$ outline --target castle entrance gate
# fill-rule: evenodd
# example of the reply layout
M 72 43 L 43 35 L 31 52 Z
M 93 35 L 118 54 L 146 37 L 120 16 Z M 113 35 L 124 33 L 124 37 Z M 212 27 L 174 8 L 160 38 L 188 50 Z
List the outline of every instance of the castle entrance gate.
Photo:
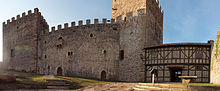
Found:
M 57 71 L 57 75 L 60 76 L 64 75 L 63 74 L 63 71 L 61 67 L 58 67 Z
M 106 73 L 107 72 L 103 71 L 101 73 L 101 80 L 106 80 Z

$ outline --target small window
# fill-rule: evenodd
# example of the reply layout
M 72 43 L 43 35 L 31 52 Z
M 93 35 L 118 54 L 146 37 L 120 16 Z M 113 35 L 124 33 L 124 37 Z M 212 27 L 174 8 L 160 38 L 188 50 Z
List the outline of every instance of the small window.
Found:
M 60 45 L 57 45 L 57 48 L 62 48 L 62 44 L 58 44 Z
M 180 58 L 180 54 L 179 51 L 173 51 L 173 58 Z
M 45 59 L 47 59 L 47 55 L 44 55 Z
M 103 54 L 106 54 L 108 52 L 105 50 L 104 49 Z
M 113 30 L 119 30 L 115 27 L 113 27 Z
M 157 53 L 154 51 L 151 52 L 151 56 L 153 59 L 157 58 Z
M 95 36 L 91 33 L 90 36 L 91 37 Z
M 68 56 L 72 56 L 73 54 L 73 52 L 68 52 Z
M 11 49 L 11 57 L 14 57 L 15 55 L 15 50 L 13 49 Z
M 117 10 L 117 8 L 112 8 L 112 10 Z
M 44 41 L 45 45 L 47 42 L 48 41 Z
M 64 41 L 62 37 L 59 37 L 57 41 L 56 40 L 56 44 L 57 48 L 62 48 L 64 43 Z
M 196 58 L 198 59 L 202 59 L 203 57 L 203 53 L 201 52 L 197 52 L 195 55 Z
M 124 60 L 124 50 L 120 50 L 120 60 Z
M 203 70 L 203 66 L 196 66 L 196 70 L 198 71 L 202 71 Z
M 125 16 L 124 19 L 125 23 L 127 20 L 127 18 Z
M 59 40 L 63 39 L 61 38 L 63 37 L 59 37 Z

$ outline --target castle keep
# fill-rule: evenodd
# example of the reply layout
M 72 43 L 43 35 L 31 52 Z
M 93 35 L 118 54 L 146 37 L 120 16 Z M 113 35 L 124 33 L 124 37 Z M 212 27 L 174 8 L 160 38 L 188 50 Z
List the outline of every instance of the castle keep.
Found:
M 89 19 L 85 21 L 78 21 L 78 26 L 75 22 L 65 23 L 63 27 L 59 25 L 50 29 L 49 26 L 39 10 L 35 8 L 33 13 L 30 9 L 27 14 L 23 12 L 22 16 L 18 15 L 15 20 L 15 17 L 3 24 L 3 61 L 6 66 L 5 68 L 9 70 L 13 70 L 37 73 L 39 74 L 56 75 L 74 76 L 99 79 L 105 80 L 139 82 L 151 82 L 151 75 L 149 75 L 149 70 L 156 68 L 160 70 L 157 79 L 158 82 L 165 82 L 174 81 L 171 79 L 176 79 L 175 71 L 169 74 L 169 68 L 179 68 L 182 73 L 181 68 L 184 68 L 185 75 L 198 75 L 202 74 L 201 78 L 198 82 L 209 82 L 209 72 L 207 68 L 201 71 L 188 71 L 190 67 L 194 68 L 199 65 L 185 65 L 193 59 L 198 63 L 201 63 L 201 67 L 205 67 L 209 68 L 211 44 L 210 43 L 200 44 L 195 44 L 188 46 L 183 44 L 187 46 L 180 46 L 177 43 L 178 48 L 172 45 L 173 49 L 167 46 L 162 45 L 163 43 L 163 11 L 160 6 L 158 0 L 112 0 L 112 19 L 102 19 L 102 22 L 95 18 L 93 23 Z M 172 57 L 171 54 L 176 56 L 176 61 L 172 64 L 177 64 L 180 62 L 178 66 L 167 65 Z M 175 53 L 189 52 L 185 58 L 177 58 L 182 56 L 177 56 L 179 55 L 184 55 Z M 194 55 L 196 51 L 201 50 L 201 52 L 197 58 L 194 56 L 190 59 L 190 55 Z M 166 53 L 170 58 L 166 59 L 158 56 L 164 52 L 164 58 Z M 170 48 L 170 51 L 174 49 L 178 52 L 167 52 Z M 196 48 L 201 46 L 201 48 L 197 50 Z M 161 60 L 161 64 L 157 62 Z M 201 59 L 197 62 L 196 59 Z

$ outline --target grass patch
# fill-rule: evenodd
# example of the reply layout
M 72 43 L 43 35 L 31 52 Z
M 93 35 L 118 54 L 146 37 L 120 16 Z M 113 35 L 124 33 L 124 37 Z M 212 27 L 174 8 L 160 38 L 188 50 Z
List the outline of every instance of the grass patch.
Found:
M 10 83 L 4 84 L 6 83 L 0 84 L 0 89 L 8 90 L 21 89 L 41 89 L 46 88 L 46 78 L 42 76 L 44 75 L 38 75 L 24 72 L 12 71 L 6 71 L 0 70 L 0 74 L 8 74 L 16 76 L 16 81 L 18 82 L 14 83 Z
M 88 86 L 100 84 L 111 83 L 111 82 L 102 81 L 89 79 L 83 78 L 71 77 L 57 76 L 55 77 L 66 81 L 71 83 L 73 89 L 76 89 Z
M 43 75 L 33 74 L 24 72 L 12 71 L 6 71 L 0 70 L 0 74 L 11 74 L 16 76 L 16 81 L 17 81 L 16 83 L 4 84 L 0 84 L 0 91 L 3 89 L 3 90 L 7 90 L 24 89 L 46 89 L 47 87 L 46 77 Z M 55 76 L 55 77 L 60 79 L 63 80 L 67 81 L 70 85 L 72 90 L 73 89 L 77 89 L 88 86 L 102 84 L 109 83 L 111 82 L 96 80 L 88 79 L 84 78 L 72 77 L 59 76 Z
M 35 77 L 31 78 L 32 80 L 32 81 L 40 83 L 46 83 L 46 78 L 44 77 Z

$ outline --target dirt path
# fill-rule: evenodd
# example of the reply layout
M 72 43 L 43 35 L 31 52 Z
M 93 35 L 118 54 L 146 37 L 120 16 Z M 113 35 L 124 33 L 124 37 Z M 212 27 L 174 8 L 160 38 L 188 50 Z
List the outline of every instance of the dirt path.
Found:
M 90 86 L 76 90 L 77 91 L 132 91 L 133 89 L 133 87 L 138 83 L 107 83 L 109 84 L 104 84 L 92 86 Z

